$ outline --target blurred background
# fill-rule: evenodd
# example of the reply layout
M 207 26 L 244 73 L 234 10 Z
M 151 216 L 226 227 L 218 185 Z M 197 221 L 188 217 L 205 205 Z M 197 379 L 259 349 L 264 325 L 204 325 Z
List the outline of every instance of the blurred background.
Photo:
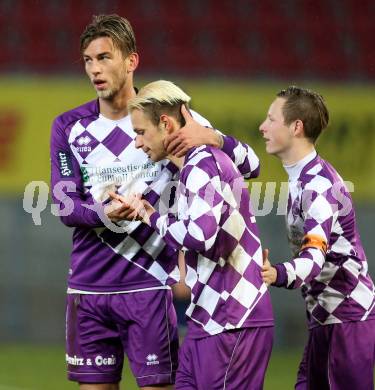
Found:
M 49 183 L 49 138 L 51 121 L 61 113 L 96 97 L 85 76 L 79 53 L 79 36 L 94 14 L 117 13 L 129 19 L 135 31 L 140 61 L 134 82 L 139 88 L 149 81 L 162 78 L 176 82 L 192 96 L 193 108 L 209 119 L 215 127 L 250 144 L 261 158 L 262 171 L 255 188 L 261 189 L 261 200 L 254 205 L 264 247 L 270 248 L 271 261 L 282 261 L 289 258 L 283 215 L 277 213 L 280 186 L 287 178 L 278 161 L 265 154 L 258 128 L 277 92 L 288 85 L 295 84 L 317 90 L 325 97 L 331 114 L 331 123 L 320 139 L 317 148 L 320 154 L 334 165 L 345 180 L 351 182 L 361 236 L 369 262 L 370 271 L 375 277 L 375 242 L 373 238 L 375 213 L 375 0 L 158 0 L 60 0 L 0 0 L 0 83 L 2 92 L 0 100 L 0 389 L 68 389 L 77 387 L 65 380 L 64 328 L 66 283 L 72 231 L 51 214 L 50 200 L 42 209 L 40 225 L 35 225 L 31 215 L 22 208 L 26 184 L 35 181 Z M 298 363 L 306 337 L 304 304 L 299 292 L 271 289 L 276 320 L 275 347 L 266 380 L 266 389 L 290 389 L 293 385 Z M 273 192 L 270 182 L 276 183 L 275 200 L 272 208 L 263 205 L 264 194 Z M 182 335 L 184 302 L 180 299 L 175 302 L 180 315 Z M 124 388 L 135 388 L 132 378 L 124 380 Z

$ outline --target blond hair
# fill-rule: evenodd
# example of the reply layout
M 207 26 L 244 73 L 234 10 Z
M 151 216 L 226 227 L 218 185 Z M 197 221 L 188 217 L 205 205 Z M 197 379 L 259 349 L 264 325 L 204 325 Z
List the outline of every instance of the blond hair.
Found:
M 141 111 L 148 115 L 151 121 L 156 125 L 158 125 L 162 114 L 167 114 L 173 116 L 183 125 L 184 121 L 180 111 L 182 103 L 187 106 L 191 99 L 185 92 L 172 82 L 164 80 L 159 80 L 148 84 L 139 91 L 136 97 L 130 99 L 127 106 L 130 113 L 136 109 Z

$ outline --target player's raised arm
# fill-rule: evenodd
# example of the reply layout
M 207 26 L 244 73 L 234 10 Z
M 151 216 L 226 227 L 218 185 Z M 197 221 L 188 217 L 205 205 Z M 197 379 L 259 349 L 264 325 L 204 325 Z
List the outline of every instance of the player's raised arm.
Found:
M 193 117 L 183 104 L 181 108 L 181 113 L 185 121 L 185 125 L 175 132 L 166 137 L 165 144 L 166 150 L 177 157 L 183 156 L 193 147 L 200 146 L 205 144 L 220 148 L 230 157 L 237 167 L 242 175 L 246 178 L 256 178 L 259 174 L 260 166 L 259 159 L 252 148 L 248 145 L 239 141 L 234 137 L 225 135 L 218 131 L 211 128 L 209 122 L 205 121 L 199 114 L 193 112 Z
M 239 141 L 234 137 L 222 134 L 223 138 L 223 145 L 221 149 L 231 158 L 244 178 L 249 179 L 258 177 L 260 172 L 260 163 L 259 159 L 253 149 L 247 144 Z

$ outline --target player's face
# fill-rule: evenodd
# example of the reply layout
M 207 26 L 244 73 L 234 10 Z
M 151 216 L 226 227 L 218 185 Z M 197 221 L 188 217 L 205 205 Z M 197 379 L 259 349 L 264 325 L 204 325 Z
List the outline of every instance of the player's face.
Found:
M 128 79 L 129 69 L 131 69 L 130 56 L 124 58 L 120 50 L 114 47 L 112 40 L 108 37 L 101 37 L 91 41 L 83 54 L 86 72 L 96 91 L 99 98 L 108 99 L 113 98 L 119 91 L 123 89 Z
M 277 97 L 271 105 L 268 111 L 267 116 L 263 123 L 260 125 L 259 129 L 265 140 L 267 153 L 281 157 L 289 151 L 292 145 L 293 138 L 293 134 L 291 130 L 292 125 L 288 126 L 284 123 L 284 117 L 282 111 L 282 109 L 285 99 Z
M 167 154 L 163 143 L 165 136 L 165 131 L 162 127 L 162 125 L 154 125 L 145 113 L 137 109 L 136 109 L 131 112 L 131 119 L 134 131 L 137 135 L 136 137 L 135 144 L 136 148 L 141 148 L 149 157 L 151 159 L 156 162 L 166 158 Z

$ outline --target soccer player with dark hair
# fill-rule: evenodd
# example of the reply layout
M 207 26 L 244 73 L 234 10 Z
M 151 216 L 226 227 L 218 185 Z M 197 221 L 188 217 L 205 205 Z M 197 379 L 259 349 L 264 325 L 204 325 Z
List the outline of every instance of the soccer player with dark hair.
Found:
M 186 107 L 191 98 L 173 83 L 161 80 L 149 84 L 140 90 L 137 96 L 130 100 L 128 106 L 136 138 L 136 146 L 143 149 L 154 162 L 168 159 L 178 167 L 180 172 L 176 193 L 176 212 L 167 209 L 165 213 L 157 211 L 150 203 L 135 196 L 132 204 L 144 221 L 159 233 L 170 247 L 184 251 L 186 264 L 186 282 L 191 289 L 191 302 L 187 310 L 188 328 L 180 353 L 176 381 L 176 389 L 211 389 L 261 390 L 263 386 L 265 372 L 271 352 L 273 336 L 273 317 L 269 293 L 261 278 L 262 252 L 258 229 L 250 205 L 249 193 L 240 173 L 228 156 L 219 149 L 207 145 L 191 148 L 185 157 L 177 157 L 168 153 L 164 141 L 168 135 L 178 130 L 184 122 L 190 122 Z
M 69 379 L 79 382 L 81 390 L 118 390 L 125 352 L 139 387 L 147 389 L 168 388 L 174 383 L 178 343 L 176 316 L 172 303 L 171 285 L 179 279 L 176 250 L 166 244 L 153 228 L 132 219 L 134 212 L 128 205 L 113 201 L 108 203 L 108 192 L 116 190 L 121 194 L 138 191 L 154 206 L 177 172 L 177 168 L 171 163 L 151 161 L 143 151 L 135 147 L 135 136 L 128 113 L 127 102 L 137 94 L 133 84 L 133 75 L 139 63 L 134 33 L 129 21 L 116 15 L 97 15 L 81 35 L 81 50 L 86 72 L 97 93 L 98 98 L 57 117 L 52 125 L 51 144 L 51 160 L 53 200 L 60 207 L 62 223 L 74 228 L 72 253 L 68 281 L 66 347 Z M 245 176 L 256 176 L 260 163 L 251 148 L 213 130 L 196 124 L 189 141 L 219 147 L 232 158 Z M 205 127 L 210 124 L 198 114 L 192 114 Z M 114 231 L 117 227 L 109 221 L 122 226 L 121 234 Z
M 280 159 L 289 177 L 289 193 L 287 209 L 287 227 L 289 240 L 293 254 L 293 260 L 271 265 L 268 259 L 268 251 L 264 250 L 263 280 L 268 284 L 289 289 L 300 288 L 305 299 L 309 326 L 309 337 L 299 369 L 296 389 L 355 389 L 368 390 L 373 389 L 373 381 L 375 357 L 375 308 L 374 285 L 368 273 L 368 265 L 359 235 L 351 196 L 342 179 L 333 167 L 319 156 L 315 149 L 316 140 L 329 123 L 329 113 L 322 96 L 309 90 L 296 87 L 290 87 L 279 92 L 269 109 L 267 117 L 259 128 L 266 142 L 266 151 Z

